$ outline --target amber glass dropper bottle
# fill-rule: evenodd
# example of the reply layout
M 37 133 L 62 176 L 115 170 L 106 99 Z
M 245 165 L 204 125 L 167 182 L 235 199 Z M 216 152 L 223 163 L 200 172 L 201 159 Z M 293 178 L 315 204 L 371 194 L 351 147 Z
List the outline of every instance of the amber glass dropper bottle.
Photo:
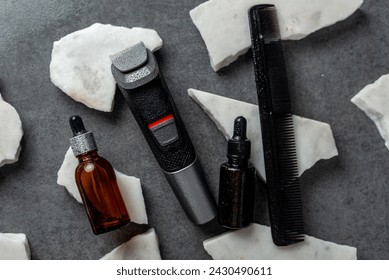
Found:
M 99 234 L 116 229 L 125 225 L 130 222 L 130 218 L 128 214 L 117 184 L 115 173 L 113 168 L 109 162 L 98 155 L 95 140 L 92 132 L 87 132 L 80 116 L 72 116 L 69 120 L 73 133 L 73 138 L 70 139 L 71 146 L 74 154 L 78 159 L 79 163 L 75 171 L 75 179 L 87 213 L 90 223 L 95 234 Z

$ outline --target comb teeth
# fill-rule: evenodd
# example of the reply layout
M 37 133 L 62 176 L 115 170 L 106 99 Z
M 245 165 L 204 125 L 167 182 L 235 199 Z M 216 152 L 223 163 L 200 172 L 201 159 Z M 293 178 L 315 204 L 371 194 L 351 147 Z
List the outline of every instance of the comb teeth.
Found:
M 301 194 L 299 179 L 293 122 L 291 111 L 286 69 L 278 24 L 278 19 L 275 7 L 271 5 L 258 5 L 251 8 L 249 12 L 256 82 L 260 113 L 268 194 L 269 212 L 273 242 L 279 246 L 287 246 L 304 240 L 304 233 Z
M 272 234 L 275 245 L 284 246 L 299 242 L 304 240 L 304 233 L 301 195 L 298 170 L 297 159 L 294 136 L 293 121 L 292 114 L 287 114 L 280 118 L 274 121 L 275 143 L 275 148 L 277 152 L 277 165 L 278 173 L 275 178 L 271 187 L 268 191 L 269 199 L 274 203 L 269 204 L 269 211 L 273 217 L 273 224 L 277 225 L 278 230 L 272 229 Z

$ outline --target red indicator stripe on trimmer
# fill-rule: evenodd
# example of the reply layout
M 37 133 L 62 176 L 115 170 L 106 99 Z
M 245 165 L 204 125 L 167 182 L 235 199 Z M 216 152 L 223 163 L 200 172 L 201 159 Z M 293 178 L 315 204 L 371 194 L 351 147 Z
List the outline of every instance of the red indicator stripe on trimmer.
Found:
M 151 129 L 168 121 L 174 118 L 172 114 L 171 114 L 169 115 L 168 115 L 164 117 L 163 117 L 156 121 L 151 123 L 151 124 L 148 125 L 148 128 Z

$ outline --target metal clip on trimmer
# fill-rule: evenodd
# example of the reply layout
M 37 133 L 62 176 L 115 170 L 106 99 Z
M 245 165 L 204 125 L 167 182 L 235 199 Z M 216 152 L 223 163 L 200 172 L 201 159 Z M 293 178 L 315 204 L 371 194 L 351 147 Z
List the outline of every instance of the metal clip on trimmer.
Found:
M 194 148 L 169 91 L 160 73 L 156 59 L 153 53 L 141 42 L 110 57 L 112 62 L 111 71 L 149 145 L 187 216 L 196 224 L 203 224 L 208 222 L 216 216 L 216 205 L 208 189 L 201 165 L 197 159 Z

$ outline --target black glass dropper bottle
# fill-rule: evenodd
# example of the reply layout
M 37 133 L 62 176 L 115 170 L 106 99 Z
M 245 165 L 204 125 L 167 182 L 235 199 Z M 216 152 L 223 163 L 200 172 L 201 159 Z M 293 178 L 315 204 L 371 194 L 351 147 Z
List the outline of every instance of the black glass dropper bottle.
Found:
M 242 116 L 235 118 L 233 136 L 228 142 L 228 154 L 227 152 L 228 161 L 221 165 L 220 174 L 219 196 L 218 207 L 218 223 L 227 228 L 237 229 L 247 227 L 252 221 L 254 196 L 255 178 L 255 168 L 249 161 L 251 149 L 251 142 L 246 138 L 247 123 L 246 119 Z

